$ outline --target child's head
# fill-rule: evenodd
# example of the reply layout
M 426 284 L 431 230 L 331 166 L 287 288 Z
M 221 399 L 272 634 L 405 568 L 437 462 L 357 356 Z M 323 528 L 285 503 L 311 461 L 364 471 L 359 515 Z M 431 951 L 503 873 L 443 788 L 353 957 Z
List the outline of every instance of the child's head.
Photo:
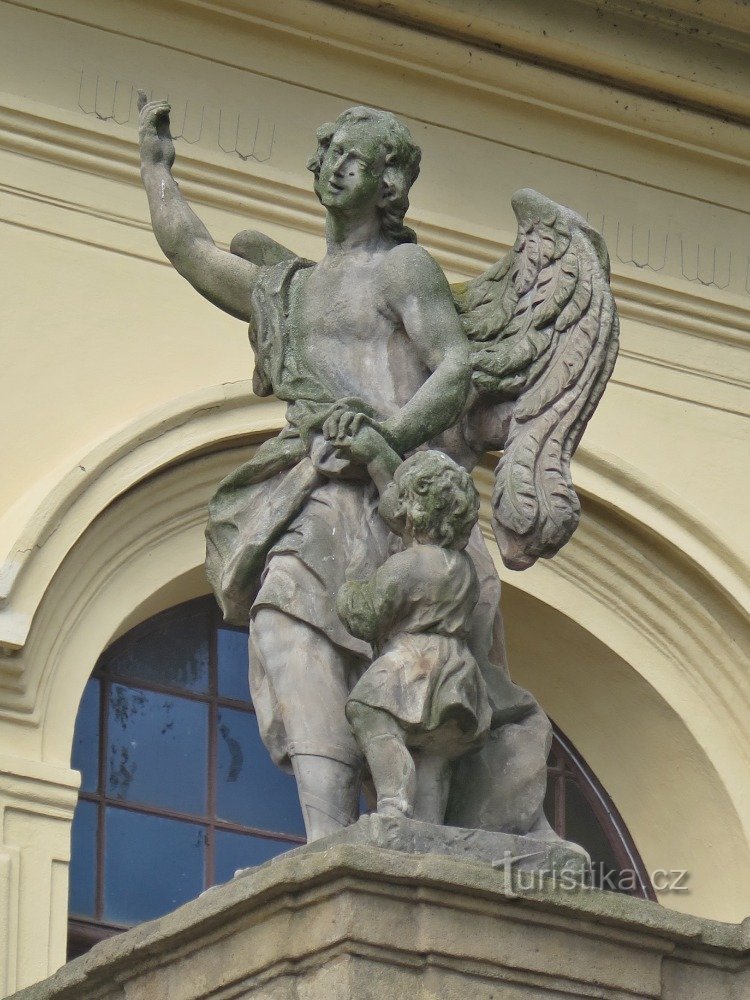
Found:
M 381 515 L 392 530 L 401 535 L 411 536 L 416 542 L 436 544 L 445 548 L 460 549 L 465 547 L 478 516 L 479 496 L 471 477 L 463 468 L 442 452 L 432 450 L 417 452 L 401 464 L 395 472 L 393 481 L 384 492 L 379 508 Z

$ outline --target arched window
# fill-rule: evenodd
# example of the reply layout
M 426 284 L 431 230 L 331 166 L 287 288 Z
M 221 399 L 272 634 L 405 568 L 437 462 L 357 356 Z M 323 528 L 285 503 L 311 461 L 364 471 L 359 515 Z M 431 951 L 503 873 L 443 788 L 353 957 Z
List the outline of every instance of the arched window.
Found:
M 70 879 L 69 958 L 84 952 L 94 942 L 144 920 L 160 916 L 192 898 L 211 885 L 230 879 L 236 869 L 257 864 L 304 842 L 304 827 L 293 778 L 274 766 L 261 742 L 248 688 L 247 631 L 224 626 L 212 597 L 190 601 L 155 616 L 114 642 L 100 658 L 84 692 L 76 723 L 72 764 L 83 776 L 74 822 Z M 649 895 L 650 885 L 625 828 L 606 794 L 561 733 L 555 732 L 546 813 L 559 833 L 583 844 L 606 870 L 636 869 L 640 875 L 634 894 Z
M 585 761 L 562 732 L 553 724 L 553 741 L 547 764 L 548 782 L 545 800 L 545 813 L 550 823 L 560 836 L 585 847 L 592 860 L 591 885 L 653 900 L 657 898 L 644 864 L 616 807 Z
M 214 884 L 228 880 L 238 868 L 252 866 L 304 842 L 304 827 L 293 778 L 274 766 L 261 742 L 248 688 L 247 632 L 223 626 L 213 598 L 202 598 L 158 614 L 114 642 L 100 658 L 84 692 L 76 723 L 72 765 L 82 772 L 81 794 L 74 818 L 70 886 L 70 957 L 111 933 L 172 910 Z

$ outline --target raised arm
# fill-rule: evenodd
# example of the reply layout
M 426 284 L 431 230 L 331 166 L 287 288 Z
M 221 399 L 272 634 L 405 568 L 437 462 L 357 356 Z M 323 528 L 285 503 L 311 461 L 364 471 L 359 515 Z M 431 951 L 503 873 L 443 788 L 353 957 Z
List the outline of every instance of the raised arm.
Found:
M 175 152 L 169 126 L 170 105 L 165 101 L 146 102 L 145 94 L 139 91 L 141 176 L 147 194 L 153 230 L 160 247 L 177 271 L 205 298 L 234 317 L 249 322 L 251 295 L 258 272 L 256 265 L 241 257 L 218 248 L 204 225 L 188 205 L 171 173 Z
M 420 357 L 432 374 L 402 409 L 383 423 L 383 429 L 401 455 L 433 438 L 454 424 L 460 416 L 465 405 L 470 386 L 470 371 L 469 344 L 458 317 L 448 282 L 438 265 L 423 248 L 409 244 L 395 248 L 389 253 L 386 268 L 385 296 L 389 307 L 398 317 Z

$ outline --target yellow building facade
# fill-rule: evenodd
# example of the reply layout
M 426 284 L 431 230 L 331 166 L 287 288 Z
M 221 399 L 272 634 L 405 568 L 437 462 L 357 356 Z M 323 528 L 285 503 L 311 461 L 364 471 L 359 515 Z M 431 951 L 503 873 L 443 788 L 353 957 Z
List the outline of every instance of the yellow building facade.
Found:
M 613 378 L 576 456 L 573 475 L 584 505 L 581 527 L 558 557 L 519 574 L 501 568 L 511 670 L 579 749 L 617 806 L 649 871 L 687 870 L 689 891 L 662 896 L 665 906 L 735 923 L 750 913 L 750 512 L 748 501 L 750 386 L 750 239 L 749 230 L 750 16 L 741 0 L 695 2 L 408 0 L 325 3 L 314 0 L 8 0 L 0 5 L 0 212 L 3 270 L 2 477 L 0 503 L 0 997 L 45 977 L 65 961 L 70 830 L 79 780 L 70 763 L 73 727 L 84 686 L 101 652 L 118 636 L 156 612 L 209 591 L 203 571 L 205 508 L 216 483 L 283 423 L 283 405 L 251 394 L 251 356 L 244 327 L 199 299 L 162 258 L 151 231 L 137 167 L 135 89 L 170 98 L 181 187 L 217 241 L 226 246 L 239 229 L 258 228 L 311 259 L 322 255 L 322 216 L 305 167 L 318 125 L 355 103 L 387 108 L 406 121 L 424 154 L 408 220 L 453 281 L 472 276 L 496 260 L 516 237 L 509 196 L 527 185 L 584 214 L 606 236 L 622 324 L 622 347 Z M 482 468 L 476 477 L 486 496 L 492 475 Z

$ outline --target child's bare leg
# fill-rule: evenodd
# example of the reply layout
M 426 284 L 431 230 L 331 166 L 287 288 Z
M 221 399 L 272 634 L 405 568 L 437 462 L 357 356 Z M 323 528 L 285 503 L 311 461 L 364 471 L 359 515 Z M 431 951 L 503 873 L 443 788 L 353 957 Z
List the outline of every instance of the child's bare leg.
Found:
M 397 721 L 385 711 L 350 701 L 347 705 L 347 716 L 369 765 L 377 795 L 377 812 L 383 815 L 412 816 L 416 790 L 416 774 L 414 761 L 404 742 L 404 731 Z
M 422 821 L 441 825 L 444 821 L 450 785 L 452 762 L 442 756 L 426 753 L 417 753 L 414 758 L 416 769 L 416 793 L 413 817 Z

